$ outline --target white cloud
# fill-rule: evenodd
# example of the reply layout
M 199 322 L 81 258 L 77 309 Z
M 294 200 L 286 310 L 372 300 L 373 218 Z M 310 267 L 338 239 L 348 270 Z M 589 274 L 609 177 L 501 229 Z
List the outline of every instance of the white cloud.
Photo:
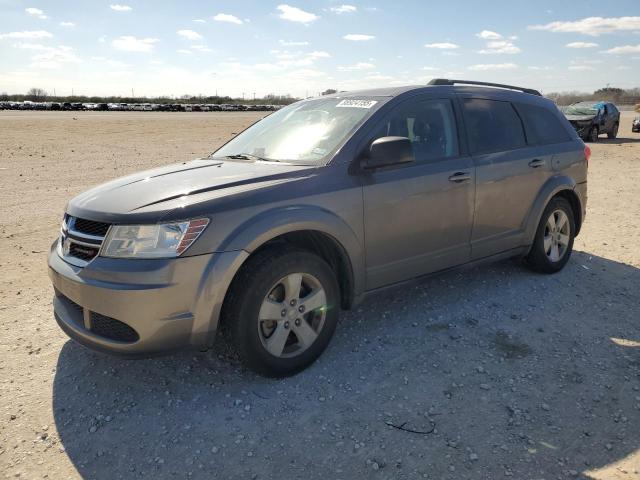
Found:
M 192 55 L 194 53 L 190 50 L 186 49 L 179 49 L 178 48 L 177 53 L 188 55 Z
M 219 13 L 213 17 L 213 20 L 220 22 L 223 22 L 236 24 L 240 25 L 244 22 L 239 18 L 233 15 L 229 14 L 221 13 Z
M 632 45 L 618 46 L 605 51 L 602 53 L 613 54 L 635 54 L 640 53 L 640 44 L 636 45 Z
M 299 23 L 308 24 L 319 19 L 320 17 L 314 14 L 286 4 L 282 4 L 276 7 L 281 12 L 279 16 L 282 19 Z
M 112 10 L 122 12 L 129 11 L 133 10 L 131 9 L 133 8 L 127 5 L 115 4 L 111 4 L 110 7 Z
M 594 70 L 594 67 L 587 65 L 572 65 L 568 67 L 569 70 L 576 71 L 587 71 Z
M 201 23 L 203 24 L 207 22 L 203 19 L 197 18 L 199 19 L 194 19 L 193 22 L 197 23 Z
M 328 52 L 324 51 L 314 51 L 310 53 L 309 56 L 313 58 L 330 58 L 331 56 Z
M 358 71 L 374 69 L 375 65 L 371 63 L 365 62 L 359 62 L 353 65 L 345 66 L 338 67 L 339 70 L 344 71 Z
M 279 40 L 280 45 L 285 46 L 305 46 L 309 45 L 309 42 L 305 41 L 291 41 Z
M 209 48 L 208 46 L 199 44 L 200 45 L 192 45 L 191 48 L 193 50 L 204 53 L 208 53 L 213 52 L 213 49 Z
M 458 49 L 459 45 L 453 43 L 445 42 L 441 42 L 439 43 L 435 43 L 425 44 L 424 47 L 430 49 L 438 49 L 445 50 Z
M 371 35 L 361 34 L 348 34 L 343 36 L 343 39 L 351 41 L 367 41 L 375 39 L 375 36 Z
M 514 45 L 512 42 L 504 40 L 499 40 L 497 41 L 491 41 L 487 42 L 486 48 L 478 51 L 478 53 L 483 54 L 516 54 L 521 52 L 520 48 Z
M 178 30 L 176 33 L 180 36 L 189 40 L 193 41 L 202 39 L 202 37 L 199 33 L 192 30 L 184 29 L 182 30 Z
M 28 47 L 26 45 L 22 48 L 33 48 L 42 52 L 33 56 L 31 66 L 38 68 L 46 68 L 53 69 L 61 67 L 65 63 L 80 63 L 81 61 L 75 54 L 72 48 L 67 46 L 49 47 L 43 47 L 39 45 L 31 45 Z
M 441 69 L 434 67 L 424 66 L 426 67 L 422 67 L 421 70 L 426 71 L 437 71 Z
M 473 65 L 468 67 L 468 70 L 475 71 L 480 71 L 503 70 L 507 70 L 516 69 L 517 65 L 513 63 L 503 63 L 499 64 L 479 64 Z
M 575 21 L 557 21 L 542 25 L 537 25 L 527 26 L 531 30 L 542 30 L 560 33 L 579 33 L 594 36 L 619 31 L 640 31 L 640 17 L 634 17 L 628 16 L 626 17 L 614 17 L 610 18 L 596 17 L 590 17 Z
M 331 11 L 338 14 L 348 13 L 352 13 L 357 11 L 357 7 L 352 5 L 343 4 L 343 5 L 332 7 L 331 6 L 330 11 Z
M 477 34 L 476 35 L 477 37 L 486 40 L 498 40 L 502 39 L 502 35 L 496 32 L 487 30 L 484 30 Z
M 566 44 L 567 49 L 568 48 L 578 49 L 591 48 L 598 47 L 598 43 L 588 42 L 573 42 Z
M 122 36 L 112 41 L 112 46 L 118 50 L 134 52 L 150 52 L 153 50 L 154 46 L 159 40 L 155 38 L 138 38 L 134 36 Z
M 64 21 L 59 23 L 59 25 L 63 27 L 75 27 L 75 23 L 73 22 Z
M 19 39 L 32 39 L 51 38 L 53 35 L 49 32 L 41 30 L 37 31 L 19 31 L 0 34 L 0 39 L 6 38 Z
M 37 8 L 31 7 L 25 8 L 25 12 L 29 15 L 34 16 L 41 19 L 45 19 L 49 18 L 45 15 L 43 10 Z
M 270 53 L 278 60 L 277 65 L 284 68 L 293 67 L 307 67 L 311 66 L 319 59 L 330 58 L 331 56 L 327 51 L 314 51 L 309 53 L 305 53 L 300 51 L 295 52 L 275 50 L 271 50 Z

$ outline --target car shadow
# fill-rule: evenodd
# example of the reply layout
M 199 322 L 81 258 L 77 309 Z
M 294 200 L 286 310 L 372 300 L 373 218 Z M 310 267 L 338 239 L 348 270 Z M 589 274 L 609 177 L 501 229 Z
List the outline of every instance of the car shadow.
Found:
M 640 138 L 634 138 L 618 137 L 614 139 L 603 138 L 599 138 L 597 143 L 610 144 L 616 145 L 640 143 Z
M 384 478 L 505 478 L 549 478 L 568 475 L 590 478 L 591 471 L 640 453 L 640 348 L 639 307 L 640 269 L 583 252 L 576 252 L 563 272 L 549 276 L 534 274 L 512 261 L 431 278 L 420 285 L 380 295 L 344 315 L 329 349 L 314 366 L 294 377 L 281 380 L 266 379 L 244 370 L 222 345 L 206 353 L 185 352 L 166 357 L 144 360 L 126 360 L 94 353 L 69 340 L 60 351 L 53 386 L 53 412 L 61 447 L 82 477 L 98 479 L 137 478 L 370 478 L 382 469 Z

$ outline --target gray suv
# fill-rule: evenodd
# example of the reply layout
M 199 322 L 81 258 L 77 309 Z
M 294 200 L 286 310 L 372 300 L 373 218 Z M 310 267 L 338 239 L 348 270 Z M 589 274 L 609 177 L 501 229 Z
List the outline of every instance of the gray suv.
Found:
M 100 351 L 128 355 L 149 355 L 188 346 L 208 347 L 222 328 L 247 366 L 267 376 L 288 376 L 310 365 L 328 345 L 336 327 L 340 309 L 347 309 L 380 290 L 456 267 L 518 256 L 532 269 L 549 274 L 561 270 L 568 260 L 585 215 L 589 150 L 556 106 L 534 90 L 495 84 L 440 79 L 423 86 L 341 93 L 295 103 L 257 122 L 208 157 L 124 177 L 89 190 L 68 202 L 59 236 L 49 254 L 49 273 L 55 290 L 54 315 L 61 328 L 76 341 Z

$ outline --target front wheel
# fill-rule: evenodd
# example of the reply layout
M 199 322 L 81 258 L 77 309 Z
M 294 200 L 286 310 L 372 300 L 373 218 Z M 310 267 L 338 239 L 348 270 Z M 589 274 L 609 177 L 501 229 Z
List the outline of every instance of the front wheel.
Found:
M 326 262 L 316 255 L 305 251 L 282 249 L 268 249 L 249 260 L 233 282 L 223 313 L 223 321 L 230 331 L 234 346 L 244 364 L 258 373 L 272 377 L 283 377 L 295 374 L 313 363 L 326 348 L 335 331 L 339 314 L 339 289 L 334 272 Z
M 550 201 L 545 210 L 540 221 L 531 250 L 524 261 L 533 270 L 544 273 L 554 273 L 560 271 L 565 265 L 571 256 L 575 235 L 575 221 L 572 208 L 567 200 L 559 196 Z
M 615 124 L 612 129 L 607 135 L 609 139 L 615 139 L 617 136 L 619 128 L 619 124 Z
M 596 142 L 598 141 L 599 131 L 597 126 L 593 126 L 590 130 L 586 139 L 590 142 Z

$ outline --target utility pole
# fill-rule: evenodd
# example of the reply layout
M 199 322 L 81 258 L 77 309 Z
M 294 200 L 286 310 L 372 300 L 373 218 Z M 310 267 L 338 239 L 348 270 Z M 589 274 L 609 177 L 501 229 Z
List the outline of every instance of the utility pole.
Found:
M 133 96 L 135 99 L 134 91 L 133 87 L 131 90 L 132 94 L 132 98 Z

